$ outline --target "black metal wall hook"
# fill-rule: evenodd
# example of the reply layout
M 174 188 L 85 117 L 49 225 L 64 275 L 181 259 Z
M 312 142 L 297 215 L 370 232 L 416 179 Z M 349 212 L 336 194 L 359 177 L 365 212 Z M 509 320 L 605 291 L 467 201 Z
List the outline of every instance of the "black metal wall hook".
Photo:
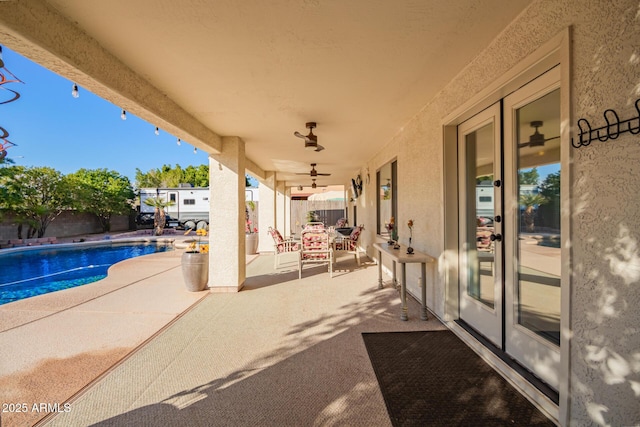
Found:
M 628 132 L 635 135 L 640 134 L 640 98 L 635 103 L 635 107 L 639 116 L 622 121 L 620 121 L 619 117 L 615 110 L 609 109 L 605 110 L 604 117 L 606 125 L 592 130 L 589 121 L 583 118 L 579 119 L 577 123 L 579 130 L 578 139 L 576 142 L 572 137 L 572 147 L 577 148 L 588 146 L 593 140 L 597 139 L 603 143 L 610 139 L 617 139 L 620 134 Z

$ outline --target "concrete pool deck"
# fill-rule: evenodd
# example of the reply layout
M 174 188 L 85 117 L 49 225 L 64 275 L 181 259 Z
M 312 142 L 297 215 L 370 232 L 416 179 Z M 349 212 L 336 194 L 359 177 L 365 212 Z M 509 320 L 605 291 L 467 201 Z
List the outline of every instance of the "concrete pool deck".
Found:
M 105 279 L 86 285 L 20 300 L 0 306 L 0 403 L 26 403 L 29 409 L 26 414 L 2 413 L 2 425 L 31 425 L 47 414 L 33 411 L 32 404 L 61 404 L 97 378 L 128 354 L 144 343 L 207 295 L 209 291 L 190 293 L 185 290 L 181 273 L 180 258 L 184 250 L 177 250 L 153 254 L 123 261 L 111 267 Z M 86 240 L 104 240 L 103 236 L 87 236 Z M 189 237 L 177 235 L 167 238 L 181 240 Z M 121 237 L 129 238 L 133 237 L 128 234 Z
M 351 254 L 337 257 L 332 280 L 324 266 L 307 268 L 300 281 L 294 256 L 274 271 L 272 254 L 247 257 L 247 279 L 242 292 L 190 294 L 183 290 L 178 251 L 126 260 L 113 268 L 111 291 L 73 306 L 71 292 L 57 302 L 71 305 L 66 309 L 29 321 L 0 333 L 0 362 L 10 357 L 14 372 L 0 366 L 0 402 L 26 402 L 28 410 L 22 414 L 2 414 L 2 426 L 45 425 L 49 426 L 124 425 L 248 425 L 392 425 L 360 333 L 447 329 L 431 314 L 427 322 L 420 320 L 420 304 L 409 298 L 409 322 L 399 321 L 400 296 L 394 287 L 378 288 L 376 263 L 366 259 L 359 266 Z M 0 310 L 0 323 L 21 310 Z M 31 352 L 41 355 L 27 364 L 21 359 Z M 33 404 L 53 405 L 37 413 Z M 173 301 L 179 297 L 182 306 Z

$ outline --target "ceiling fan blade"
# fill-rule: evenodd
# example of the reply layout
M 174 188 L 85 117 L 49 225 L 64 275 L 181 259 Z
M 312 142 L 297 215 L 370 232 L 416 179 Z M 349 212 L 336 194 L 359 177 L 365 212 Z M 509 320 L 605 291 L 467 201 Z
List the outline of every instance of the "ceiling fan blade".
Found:
M 304 135 L 303 135 L 297 131 L 295 131 L 294 134 L 295 136 L 306 140 L 308 138 Z
M 554 136 L 556 137 L 547 138 L 543 140 L 537 141 L 535 141 L 536 143 L 532 145 L 532 141 L 523 142 L 518 144 L 518 147 L 521 148 L 529 146 L 533 147 L 537 146 L 539 147 L 543 146 L 545 142 L 556 139 L 560 139 L 560 136 Z
M 325 173 L 317 173 L 317 176 L 331 176 L 331 174 Z
M 325 149 L 324 147 L 318 144 L 316 149 L 313 151 L 317 152 L 321 151 Z

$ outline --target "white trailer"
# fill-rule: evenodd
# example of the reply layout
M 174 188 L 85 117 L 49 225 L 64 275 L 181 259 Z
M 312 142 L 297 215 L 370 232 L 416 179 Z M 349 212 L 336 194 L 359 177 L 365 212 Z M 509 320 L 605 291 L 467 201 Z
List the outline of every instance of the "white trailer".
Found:
M 140 189 L 140 214 L 154 213 L 154 207 L 145 204 L 145 200 L 151 198 L 160 198 L 172 202 L 172 205 L 165 208 L 165 213 L 178 222 L 178 226 L 193 229 L 205 228 L 209 224 L 210 196 L 210 189 L 207 187 L 193 187 L 186 185 L 181 185 L 180 187 L 174 188 L 144 188 Z M 258 201 L 258 188 L 246 188 L 246 201 Z

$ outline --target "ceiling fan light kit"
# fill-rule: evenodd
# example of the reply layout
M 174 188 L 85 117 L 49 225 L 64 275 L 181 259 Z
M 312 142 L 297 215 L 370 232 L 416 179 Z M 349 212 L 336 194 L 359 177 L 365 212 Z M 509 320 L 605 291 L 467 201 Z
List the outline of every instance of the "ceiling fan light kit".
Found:
M 539 133 L 538 128 L 542 126 L 544 122 L 540 121 L 532 121 L 530 126 L 535 128 L 535 133 L 530 136 L 529 145 L 529 146 L 533 147 L 534 146 L 543 146 L 545 141 L 544 136 L 544 134 Z
M 306 122 L 305 127 L 309 129 L 309 135 L 304 135 L 295 130 L 294 134 L 295 136 L 304 139 L 305 143 L 304 148 L 309 151 L 313 151 L 318 152 L 324 150 L 324 147 L 318 144 L 317 135 L 313 134 L 313 129 L 317 126 L 316 122 Z

